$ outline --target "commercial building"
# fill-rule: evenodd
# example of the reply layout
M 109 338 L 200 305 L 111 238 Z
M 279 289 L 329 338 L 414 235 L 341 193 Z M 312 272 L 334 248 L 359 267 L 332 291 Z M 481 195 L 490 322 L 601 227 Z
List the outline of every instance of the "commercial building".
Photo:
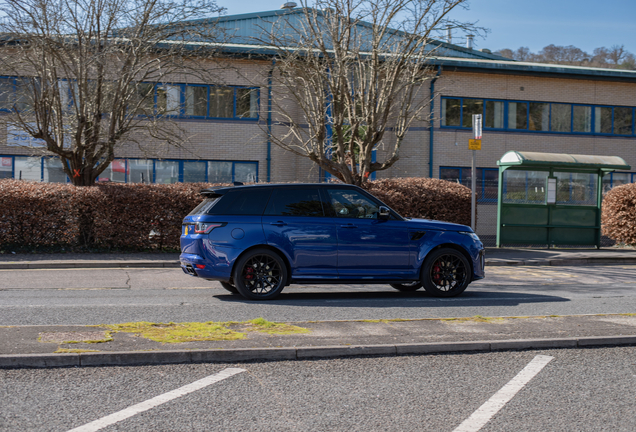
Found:
M 478 233 L 487 236 L 494 235 L 497 179 L 497 160 L 508 150 L 619 156 L 636 168 L 636 71 L 515 62 L 491 53 L 439 41 L 433 43 L 436 55 L 431 60 L 438 74 L 427 83 L 432 100 L 430 107 L 432 122 L 420 121 L 411 128 L 401 149 L 401 159 L 390 169 L 376 173 L 377 177 L 434 177 L 469 184 L 471 153 L 468 149 L 472 114 L 482 114 L 484 119 L 482 147 L 476 158 L 479 201 Z M 268 75 L 273 66 L 274 51 L 253 41 L 258 28 L 285 14 L 300 14 L 301 8 L 221 17 L 218 21 L 230 37 L 223 46 L 226 53 L 232 54 L 232 69 L 223 72 L 219 82 L 179 82 L 156 86 L 155 103 L 171 107 L 173 118 L 190 132 L 190 144 L 184 148 L 166 147 L 151 155 L 132 145 L 125 145 L 116 150 L 116 159 L 99 180 L 164 183 L 204 181 L 211 182 L 242 181 L 252 182 L 321 181 L 322 174 L 312 162 L 283 151 L 268 140 L 268 133 L 282 133 L 284 127 L 277 124 L 267 106 L 272 90 Z M 23 132 L 9 126 L 0 131 L 0 176 L 45 181 L 66 181 L 58 159 L 36 154 L 38 143 Z M 636 181 L 636 172 L 616 172 L 604 178 L 606 188 Z M 0 87 L 16 86 L 16 77 L 2 77 Z M 378 146 L 377 157 L 382 158 L 383 146 Z

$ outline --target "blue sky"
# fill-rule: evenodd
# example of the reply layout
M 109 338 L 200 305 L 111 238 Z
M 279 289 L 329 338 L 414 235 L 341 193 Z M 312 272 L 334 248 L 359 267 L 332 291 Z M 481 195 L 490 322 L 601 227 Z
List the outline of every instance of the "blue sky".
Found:
M 609 47 L 615 44 L 623 44 L 628 51 L 636 54 L 636 0 L 608 0 L 602 1 L 578 0 L 470 0 L 470 11 L 459 9 L 453 14 L 454 18 L 463 21 L 478 21 L 480 26 L 490 29 L 490 33 L 485 38 L 478 38 L 475 42 L 476 48 L 488 48 L 494 51 L 498 49 L 507 48 L 515 49 L 526 45 L 534 53 L 547 45 L 572 45 L 591 53 L 593 49 L 602 46 Z M 240 14 L 277 9 L 287 0 L 217 0 L 219 5 L 227 8 L 227 14 Z M 465 45 L 465 35 L 454 33 L 454 43 Z

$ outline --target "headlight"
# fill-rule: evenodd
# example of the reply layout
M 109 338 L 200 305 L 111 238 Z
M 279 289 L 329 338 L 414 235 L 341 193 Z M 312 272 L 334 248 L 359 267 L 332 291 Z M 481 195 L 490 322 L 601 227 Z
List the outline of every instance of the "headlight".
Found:
M 479 241 L 481 241 L 480 240 L 477 234 L 473 232 L 458 232 L 461 234 L 467 235 L 474 239 L 474 240 Z

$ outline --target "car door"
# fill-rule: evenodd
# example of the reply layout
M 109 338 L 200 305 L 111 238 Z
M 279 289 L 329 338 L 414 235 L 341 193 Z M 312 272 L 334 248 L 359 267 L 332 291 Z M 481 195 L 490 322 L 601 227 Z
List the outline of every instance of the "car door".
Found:
M 262 223 L 267 243 L 283 252 L 290 262 L 292 279 L 337 279 L 337 235 L 334 220 L 325 216 L 324 204 L 321 199 L 318 187 L 314 186 L 275 187 L 262 219 Z
M 408 229 L 405 221 L 394 219 L 378 219 L 379 203 L 354 188 L 335 188 L 327 188 L 329 202 L 335 215 L 335 220 L 338 242 L 338 273 L 341 278 L 364 279 L 368 278 L 372 279 L 399 278 L 412 274 L 413 270 L 411 265 Z

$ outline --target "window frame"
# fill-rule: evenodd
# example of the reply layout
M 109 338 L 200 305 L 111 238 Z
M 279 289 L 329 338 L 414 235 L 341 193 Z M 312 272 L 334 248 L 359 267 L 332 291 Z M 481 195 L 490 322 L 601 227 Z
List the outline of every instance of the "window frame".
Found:
M 441 110 L 443 105 L 440 101 L 440 129 L 451 129 L 469 131 L 473 128 L 462 126 L 464 121 L 464 99 L 478 99 L 483 101 L 482 117 L 486 119 L 486 108 L 488 102 L 501 102 L 504 104 L 503 109 L 503 128 L 491 128 L 486 126 L 484 121 L 483 129 L 491 131 L 519 132 L 523 133 L 565 135 L 594 136 L 629 138 L 636 136 L 636 106 L 594 104 L 531 100 L 484 98 L 456 96 L 440 96 L 440 100 L 458 100 L 460 109 L 458 126 L 451 126 L 442 124 L 442 119 L 444 114 Z M 529 111 L 531 103 L 543 103 L 549 105 L 549 130 L 533 130 L 529 129 L 530 124 L 529 119 Z M 565 105 L 569 105 L 570 109 L 570 120 L 569 131 L 556 131 L 552 130 L 553 109 L 554 104 Z M 629 108 L 632 112 L 632 121 L 631 134 L 617 134 L 615 126 L 615 108 Z M 520 103 L 526 105 L 526 128 L 523 129 L 511 128 L 509 123 L 510 103 Z M 589 107 L 591 111 L 590 116 L 590 132 L 586 132 L 574 131 L 574 107 Z M 611 133 L 596 132 L 596 108 L 611 108 Z
M 481 182 L 481 186 L 476 186 L 478 187 L 477 196 L 477 203 L 497 203 L 497 198 L 487 198 L 485 192 L 486 187 L 485 182 L 485 176 L 487 171 L 493 171 L 497 172 L 497 183 L 500 176 L 498 176 L 499 168 L 483 167 L 476 167 L 477 172 L 480 172 Z M 441 176 L 442 172 L 442 169 L 448 169 L 459 170 L 459 184 L 461 184 L 462 172 L 464 170 L 472 171 L 471 167 L 447 166 L 439 166 L 439 173 L 438 178 L 442 180 Z M 479 181 L 479 177 L 475 180 Z M 463 185 L 469 187 L 471 185 Z

